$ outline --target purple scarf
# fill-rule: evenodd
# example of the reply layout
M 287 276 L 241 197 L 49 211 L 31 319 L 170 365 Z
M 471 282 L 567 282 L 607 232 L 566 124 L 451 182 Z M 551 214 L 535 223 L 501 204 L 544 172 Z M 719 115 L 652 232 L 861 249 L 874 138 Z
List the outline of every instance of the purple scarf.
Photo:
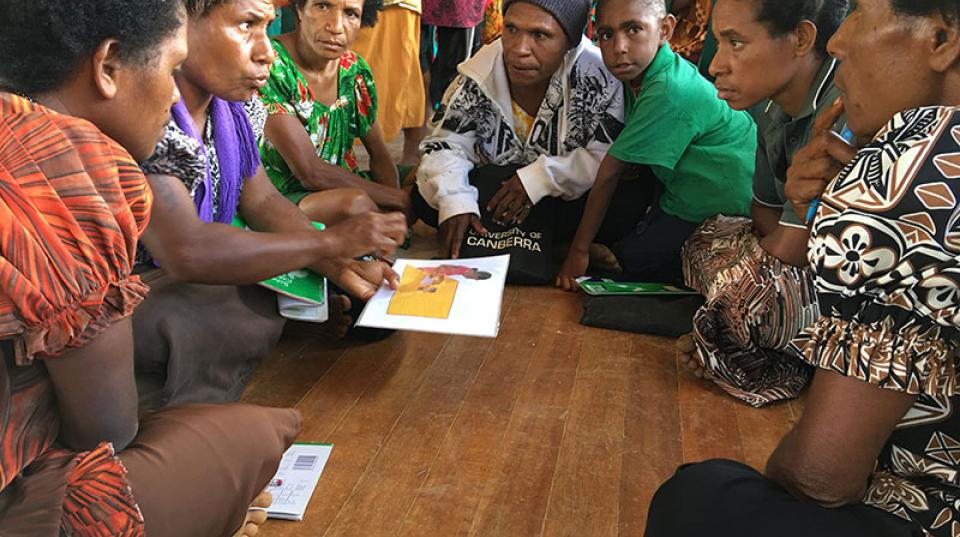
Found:
M 177 126 L 201 145 L 206 166 L 206 176 L 202 184 L 197 188 L 194 199 L 200 219 L 205 222 L 231 223 L 236 213 L 243 181 L 252 177 L 261 163 L 255 135 L 249 119 L 241 102 L 229 102 L 213 97 L 208 112 L 213 129 L 213 136 L 220 167 L 220 175 L 218 209 L 215 220 L 211 170 L 206 148 L 203 141 L 182 99 L 172 108 L 172 116 Z

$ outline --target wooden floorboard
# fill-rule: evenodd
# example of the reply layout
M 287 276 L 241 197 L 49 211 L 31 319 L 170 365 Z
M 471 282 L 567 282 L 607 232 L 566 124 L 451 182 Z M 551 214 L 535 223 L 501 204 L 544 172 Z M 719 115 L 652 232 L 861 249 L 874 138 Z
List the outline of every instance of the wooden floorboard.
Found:
M 348 347 L 344 344 L 331 344 L 323 340 L 322 336 L 305 333 L 308 327 L 299 327 L 286 331 L 280 344 L 249 385 L 244 396 L 246 402 L 266 406 L 291 407 L 296 405 L 347 351 Z
M 624 448 L 625 411 L 628 405 L 630 379 L 624 373 L 630 366 L 631 337 L 626 333 L 605 332 L 583 340 L 579 365 L 566 421 L 565 432 L 554 474 L 542 535 L 553 537 L 593 535 L 599 536 L 616 535 L 618 530 L 620 504 L 609 500 L 618 497 L 622 478 L 622 455 Z
M 323 441 L 334 443 L 337 456 L 332 458 L 322 479 L 308 515 L 312 519 L 310 532 L 293 534 L 317 536 L 323 535 L 344 508 L 372 462 L 381 450 L 388 437 L 450 337 L 424 334 L 399 334 L 409 342 L 398 352 L 391 352 L 387 358 L 387 367 L 378 371 L 364 393 Z M 322 401 L 324 395 L 316 392 L 312 394 Z M 304 412 L 305 421 L 309 421 L 310 413 Z
M 619 536 L 641 536 L 645 527 L 648 507 L 657 487 L 672 475 L 681 462 L 683 449 L 679 400 L 678 368 L 672 340 L 642 336 L 632 336 L 631 359 L 625 373 L 629 381 L 629 398 L 625 412 L 624 430 L 625 434 L 622 458 L 622 479 L 619 494 Z
M 330 536 L 352 536 L 356 527 L 368 524 L 379 528 L 386 534 L 395 534 L 414 501 L 438 452 L 438 447 L 444 438 L 489 347 L 489 342 L 463 338 L 452 338 L 426 376 L 417 393 L 412 396 L 376 457 L 368 465 L 352 494 L 325 535 Z
M 469 536 L 503 535 L 528 536 L 540 533 L 569 407 L 581 349 L 583 329 L 569 320 L 578 313 L 578 303 L 554 290 L 536 289 L 529 293 L 529 304 L 519 298 L 516 305 L 537 308 L 543 312 L 541 329 L 536 346 L 529 355 L 516 357 L 530 362 L 501 445 L 495 446 L 491 453 L 495 466 L 494 473 L 483 494 Z
M 506 314 L 498 340 L 494 341 L 442 445 L 414 504 L 403 522 L 399 535 L 409 537 L 425 535 L 463 536 L 469 534 L 481 496 L 493 479 L 493 463 L 504 443 L 504 436 L 516 399 L 530 363 L 529 357 L 537 345 L 544 313 L 526 300 L 513 302 Z
M 370 463 L 350 497 L 325 535 L 334 536 L 351 536 L 357 527 L 363 525 L 377 526 L 384 534 L 396 534 L 417 497 L 419 491 L 429 474 L 429 469 L 437 457 L 439 449 L 463 403 L 466 395 L 493 344 L 493 340 L 461 337 L 451 337 L 425 377 L 416 395 L 412 397 L 377 455 Z M 505 308 L 509 308 L 516 293 L 508 293 L 504 302 Z
M 717 457 L 734 458 L 759 467 L 802 411 L 802 400 L 759 410 L 748 408 L 678 367 L 672 340 L 587 328 L 579 325 L 580 297 L 551 289 L 509 287 L 505 296 L 501 334 L 494 340 L 401 332 L 379 343 L 330 343 L 302 329 L 290 330 L 249 386 L 244 401 L 275 406 L 296 406 L 305 417 L 301 441 L 335 443 L 334 451 L 303 522 L 271 521 L 260 530 L 263 537 L 378 536 L 424 537 L 641 536 L 649 503 L 658 486 L 682 463 Z
M 737 420 L 737 408 L 742 404 L 723 394 L 718 388 L 697 378 L 688 371 L 681 371 L 679 375 L 679 401 L 684 463 L 697 462 L 719 458 L 743 460 L 743 446 Z

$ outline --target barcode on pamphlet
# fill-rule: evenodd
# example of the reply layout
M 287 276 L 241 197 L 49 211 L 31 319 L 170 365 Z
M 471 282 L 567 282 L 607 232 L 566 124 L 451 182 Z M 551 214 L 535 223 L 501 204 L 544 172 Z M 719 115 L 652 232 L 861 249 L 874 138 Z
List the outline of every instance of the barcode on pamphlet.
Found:
M 316 455 L 299 455 L 296 459 L 293 466 L 293 471 L 312 471 L 314 468 L 318 458 Z
M 267 512 L 269 518 L 289 520 L 302 520 L 309 501 L 316 487 L 322 472 L 329 459 L 333 446 L 317 444 L 294 444 L 284 454 L 277 473 L 271 485 L 271 490 L 274 500 Z

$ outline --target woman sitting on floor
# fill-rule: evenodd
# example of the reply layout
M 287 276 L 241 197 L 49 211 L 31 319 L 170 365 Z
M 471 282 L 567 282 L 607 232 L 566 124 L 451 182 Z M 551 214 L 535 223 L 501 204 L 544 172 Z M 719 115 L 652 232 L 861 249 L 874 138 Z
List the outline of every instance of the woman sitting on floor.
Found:
M 175 107 L 164 137 L 154 154 L 142 165 L 157 196 L 153 219 L 142 240 L 146 248 L 137 267 L 153 290 L 134 318 L 137 343 L 136 362 L 142 406 L 147 409 L 182 403 L 237 401 L 248 379 L 277 342 L 284 324 L 273 292 L 250 284 L 308 266 L 353 296 L 366 301 L 386 279 L 397 281 L 391 269 L 384 263 L 354 261 L 358 255 L 392 252 L 406 235 L 405 219 L 401 213 L 382 215 L 358 205 L 360 213 L 319 232 L 293 203 L 277 193 L 261 166 L 255 139 L 266 115 L 255 93 L 265 84 L 274 54 L 265 30 L 275 15 L 272 0 L 187 0 L 190 54 L 175 78 L 183 98 Z M 331 300 L 332 338 L 342 336 L 349 318 L 341 310 L 350 308 L 348 299 Z M 235 215 L 240 216 L 257 234 L 230 226 Z
M 376 87 L 372 73 L 365 60 L 350 50 L 362 26 L 371 26 L 376 22 L 377 2 L 370 0 L 314 1 L 294 0 L 291 4 L 297 14 L 297 29 L 270 41 L 277 56 L 270 69 L 270 76 L 259 94 L 269 114 L 259 145 L 264 167 L 275 187 L 314 220 L 332 223 L 330 217 L 342 203 L 336 189 L 359 189 L 366 193 L 369 209 L 404 210 L 408 207 L 408 196 L 400 190 L 397 169 L 387 148 L 377 118 L 378 105 Z M 354 144 L 359 137 L 370 156 L 370 174 L 362 172 L 354 152 Z
M 960 463 L 957 453 L 960 426 L 957 359 L 960 348 L 960 252 L 957 240 L 960 145 L 960 25 L 960 1 L 860 0 L 827 48 L 840 61 L 837 74 L 849 128 L 860 138 L 873 139 L 857 152 L 825 126 L 795 157 L 788 175 L 787 195 L 801 215 L 812 198 L 822 199 L 813 224 L 809 256 L 821 317 L 806 331 L 803 358 L 817 368 L 801 418 L 769 458 L 764 475 L 736 462 L 715 461 L 684 467 L 654 496 L 645 537 L 730 536 L 955 537 L 960 529 Z
M 219 537 L 257 533 L 248 507 L 275 473 L 281 456 L 299 430 L 300 418 L 296 411 L 238 405 L 181 407 L 138 418 L 130 316 L 149 289 L 131 273 L 138 240 L 150 218 L 153 194 L 134 158 L 146 158 L 161 136 L 172 102 L 178 98 L 172 75 L 187 54 L 183 9 L 169 0 L 83 0 L 67 4 L 46 0 L 8 0 L 0 5 L 0 78 L 3 88 L 28 97 L 0 92 L 0 314 L 0 533 L 9 537 L 102 536 Z M 260 498 L 255 505 L 269 505 L 269 498 Z
M 584 195 L 591 187 L 603 156 L 624 126 L 624 97 L 622 84 L 605 69 L 599 50 L 583 35 L 590 9 L 590 0 L 509 0 L 504 3 L 505 35 L 460 65 L 460 73 L 447 92 L 421 149 L 423 154 L 411 200 L 416 215 L 428 225 L 439 228 L 440 256 L 458 258 L 467 233 L 489 234 L 480 217 L 486 217 L 496 233 L 515 234 L 525 221 L 547 221 L 552 229 L 554 243 L 570 242 L 583 211 Z
M 809 232 L 802 216 L 792 208 L 783 193 L 787 170 L 796 152 L 808 141 L 815 118 L 829 115 L 831 124 L 839 112 L 831 107 L 840 93 L 833 83 L 837 61 L 827 56 L 826 45 L 846 15 L 848 0 L 719 0 L 714 11 L 713 29 L 721 44 L 710 68 L 722 96 L 734 109 L 745 110 L 757 107 L 758 141 L 751 219 L 717 217 L 705 222 L 685 244 L 683 256 L 686 285 L 701 292 L 708 300 L 694 318 L 693 333 L 677 342 L 682 360 L 739 399 L 756 406 L 796 397 L 808 382 L 812 371 L 801 360 L 793 339 L 816 319 L 817 311 L 809 270 L 804 266 Z

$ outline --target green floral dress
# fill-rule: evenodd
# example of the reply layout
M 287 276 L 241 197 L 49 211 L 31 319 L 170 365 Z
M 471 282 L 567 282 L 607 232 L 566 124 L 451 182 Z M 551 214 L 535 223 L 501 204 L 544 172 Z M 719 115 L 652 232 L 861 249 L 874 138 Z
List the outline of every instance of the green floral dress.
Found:
M 260 91 L 260 97 L 270 114 L 289 114 L 298 118 L 308 133 L 319 157 L 327 162 L 369 179 L 359 168 L 353 149 L 357 138 L 365 136 L 375 121 L 377 110 L 377 96 L 373 75 L 365 60 L 351 51 L 340 57 L 337 100 L 330 106 L 316 101 L 305 79 L 281 42 L 272 39 L 272 44 L 278 56 L 272 66 L 269 81 Z M 297 203 L 310 193 L 295 176 L 276 148 L 265 136 L 261 136 L 259 143 L 261 157 L 266 173 L 280 192 Z

